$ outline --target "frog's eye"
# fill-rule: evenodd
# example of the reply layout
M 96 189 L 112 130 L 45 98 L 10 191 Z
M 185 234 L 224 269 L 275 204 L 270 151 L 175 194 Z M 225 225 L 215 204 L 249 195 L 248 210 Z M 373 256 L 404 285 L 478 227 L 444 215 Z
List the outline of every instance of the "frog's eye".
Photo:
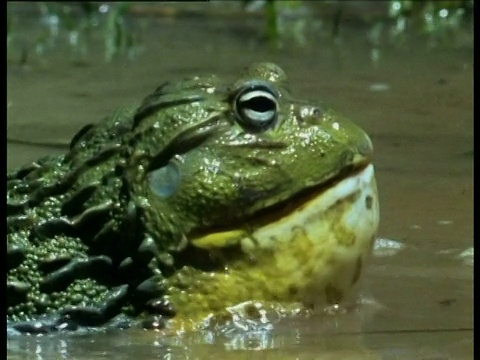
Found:
M 278 95 L 274 88 L 269 83 L 256 81 L 248 83 L 237 92 L 233 105 L 234 112 L 238 120 L 249 129 L 256 130 L 264 130 L 272 126 L 276 121 L 278 113 Z

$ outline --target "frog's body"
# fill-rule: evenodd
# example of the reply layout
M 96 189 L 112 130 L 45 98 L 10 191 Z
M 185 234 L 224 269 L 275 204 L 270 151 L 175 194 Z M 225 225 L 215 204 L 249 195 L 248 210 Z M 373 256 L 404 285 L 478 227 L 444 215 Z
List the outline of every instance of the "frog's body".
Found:
M 337 304 L 357 281 L 378 225 L 378 203 L 371 159 L 372 147 L 368 135 L 340 115 L 310 103 L 293 100 L 286 89 L 286 75 L 275 64 L 254 64 L 233 84 L 225 84 L 216 77 L 198 77 L 162 85 L 138 107 L 125 108 L 97 125 L 86 127 L 75 136 L 66 156 L 45 158 L 7 176 L 7 320 L 19 331 L 45 331 L 105 324 L 119 314 L 131 316 L 153 316 L 156 323 L 169 319 L 182 328 L 239 303 L 250 301 L 281 304 L 300 303 Z

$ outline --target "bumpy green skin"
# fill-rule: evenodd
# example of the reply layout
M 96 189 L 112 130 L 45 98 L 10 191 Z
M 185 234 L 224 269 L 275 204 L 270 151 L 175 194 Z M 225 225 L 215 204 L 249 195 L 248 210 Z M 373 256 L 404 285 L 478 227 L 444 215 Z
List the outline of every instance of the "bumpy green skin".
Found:
M 176 312 L 163 296 L 170 276 L 185 264 L 201 269 L 216 267 L 204 250 L 192 249 L 188 239 L 208 233 L 213 229 L 234 227 L 238 223 L 311 188 L 320 186 L 369 161 L 372 144 L 364 132 L 346 119 L 317 105 L 292 99 L 286 88 L 286 77 L 282 70 L 273 64 L 264 63 L 251 66 L 234 83 L 227 83 L 214 76 L 193 78 L 164 84 L 144 100 L 142 106 L 122 109 L 99 124 L 82 130 L 72 141 L 70 151 L 64 156 L 43 158 L 7 176 L 7 321 L 19 331 L 38 332 L 104 324 L 119 314 L 155 316 L 156 321 L 173 316 Z M 267 82 L 275 92 L 278 104 L 276 121 L 260 130 L 242 119 L 235 102 L 237 93 L 251 80 Z

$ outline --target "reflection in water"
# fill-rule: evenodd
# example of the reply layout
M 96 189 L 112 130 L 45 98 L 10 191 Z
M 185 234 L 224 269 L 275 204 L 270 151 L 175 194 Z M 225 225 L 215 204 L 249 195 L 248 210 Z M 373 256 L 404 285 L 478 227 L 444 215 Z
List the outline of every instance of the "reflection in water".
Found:
M 100 61 L 81 67 L 70 67 L 60 52 L 22 69 L 12 65 L 8 69 L 8 135 L 14 138 L 45 143 L 68 141 L 75 131 L 86 123 L 108 114 L 119 105 L 140 98 L 158 86 L 165 78 L 192 72 L 227 74 L 249 63 L 267 59 L 281 64 L 291 76 L 292 83 L 300 84 L 299 95 L 321 99 L 360 123 L 371 135 L 375 148 L 375 158 L 382 211 L 381 228 L 374 257 L 366 272 L 360 301 L 347 311 L 333 314 L 317 314 L 279 321 L 274 327 L 234 328 L 171 336 L 136 330 L 77 335 L 56 335 L 40 337 L 17 336 L 7 339 L 8 359 L 276 359 L 473 359 L 473 156 L 458 156 L 473 153 L 472 47 L 428 50 L 420 43 L 405 44 L 405 49 L 383 49 L 381 61 L 373 68 L 370 62 L 370 48 L 364 43 L 362 28 L 345 28 L 341 46 L 320 41 L 305 49 L 287 48 L 281 53 L 274 53 L 237 35 L 217 30 L 226 24 L 209 24 L 190 19 L 153 26 L 145 41 L 148 52 L 134 63 L 118 61 L 107 66 Z M 18 144 L 8 144 L 8 169 L 58 150 Z M 167 46 L 181 32 L 183 41 Z
M 473 247 L 469 247 L 456 256 L 458 257 L 457 258 L 461 259 L 465 265 L 473 266 L 474 260 L 474 249 Z
M 260 327 L 246 331 L 232 328 L 221 331 L 203 331 L 175 336 L 165 336 L 157 332 L 136 330 L 84 335 L 51 335 L 43 337 L 20 336 L 9 339 L 8 348 L 10 359 L 20 358 L 29 354 L 37 359 L 65 358 L 74 359 L 110 358 L 121 359 L 139 358 L 150 359 L 208 359 L 225 358 L 229 359 L 258 358 L 292 359 L 296 357 L 318 359 L 349 354 L 359 359 L 379 359 L 377 352 L 368 350 L 364 346 L 359 326 L 364 312 L 352 311 L 353 313 L 334 316 L 290 319 L 280 322 L 273 328 Z
M 405 248 L 405 245 L 401 242 L 385 238 L 377 238 L 374 244 L 373 252 L 374 256 L 381 257 L 388 256 L 392 256 L 396 254 Z

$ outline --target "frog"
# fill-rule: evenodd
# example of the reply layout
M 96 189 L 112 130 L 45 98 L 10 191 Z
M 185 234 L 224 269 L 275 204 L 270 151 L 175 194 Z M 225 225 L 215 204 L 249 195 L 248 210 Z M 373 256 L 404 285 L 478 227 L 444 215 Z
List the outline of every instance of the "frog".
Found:
M 102 328 L 110 324 L 125 328 L 134 320 L 145 328 L 187 330 L 197 329 L 215 314 L 222 314 L 243 304 L 259 309 L 263 304 L 277 309 L 325 307 L 342 304 L 357 285 L 370 255 L 379 223 L 379 204 L 373 162 L 373 145 L 364 129 L 321 102 L 292 97 L 286 72 L 276 64 L 265 62 L 249 65 L 232 81 L 213 75 L 191 76 L 165 82 L 137 104 L 121 107 L 100 122 L 85 125 L 72 139 L 64 155 L 47 156 L 7 174 L 7 326 L 17 332 L 32 334 Z

